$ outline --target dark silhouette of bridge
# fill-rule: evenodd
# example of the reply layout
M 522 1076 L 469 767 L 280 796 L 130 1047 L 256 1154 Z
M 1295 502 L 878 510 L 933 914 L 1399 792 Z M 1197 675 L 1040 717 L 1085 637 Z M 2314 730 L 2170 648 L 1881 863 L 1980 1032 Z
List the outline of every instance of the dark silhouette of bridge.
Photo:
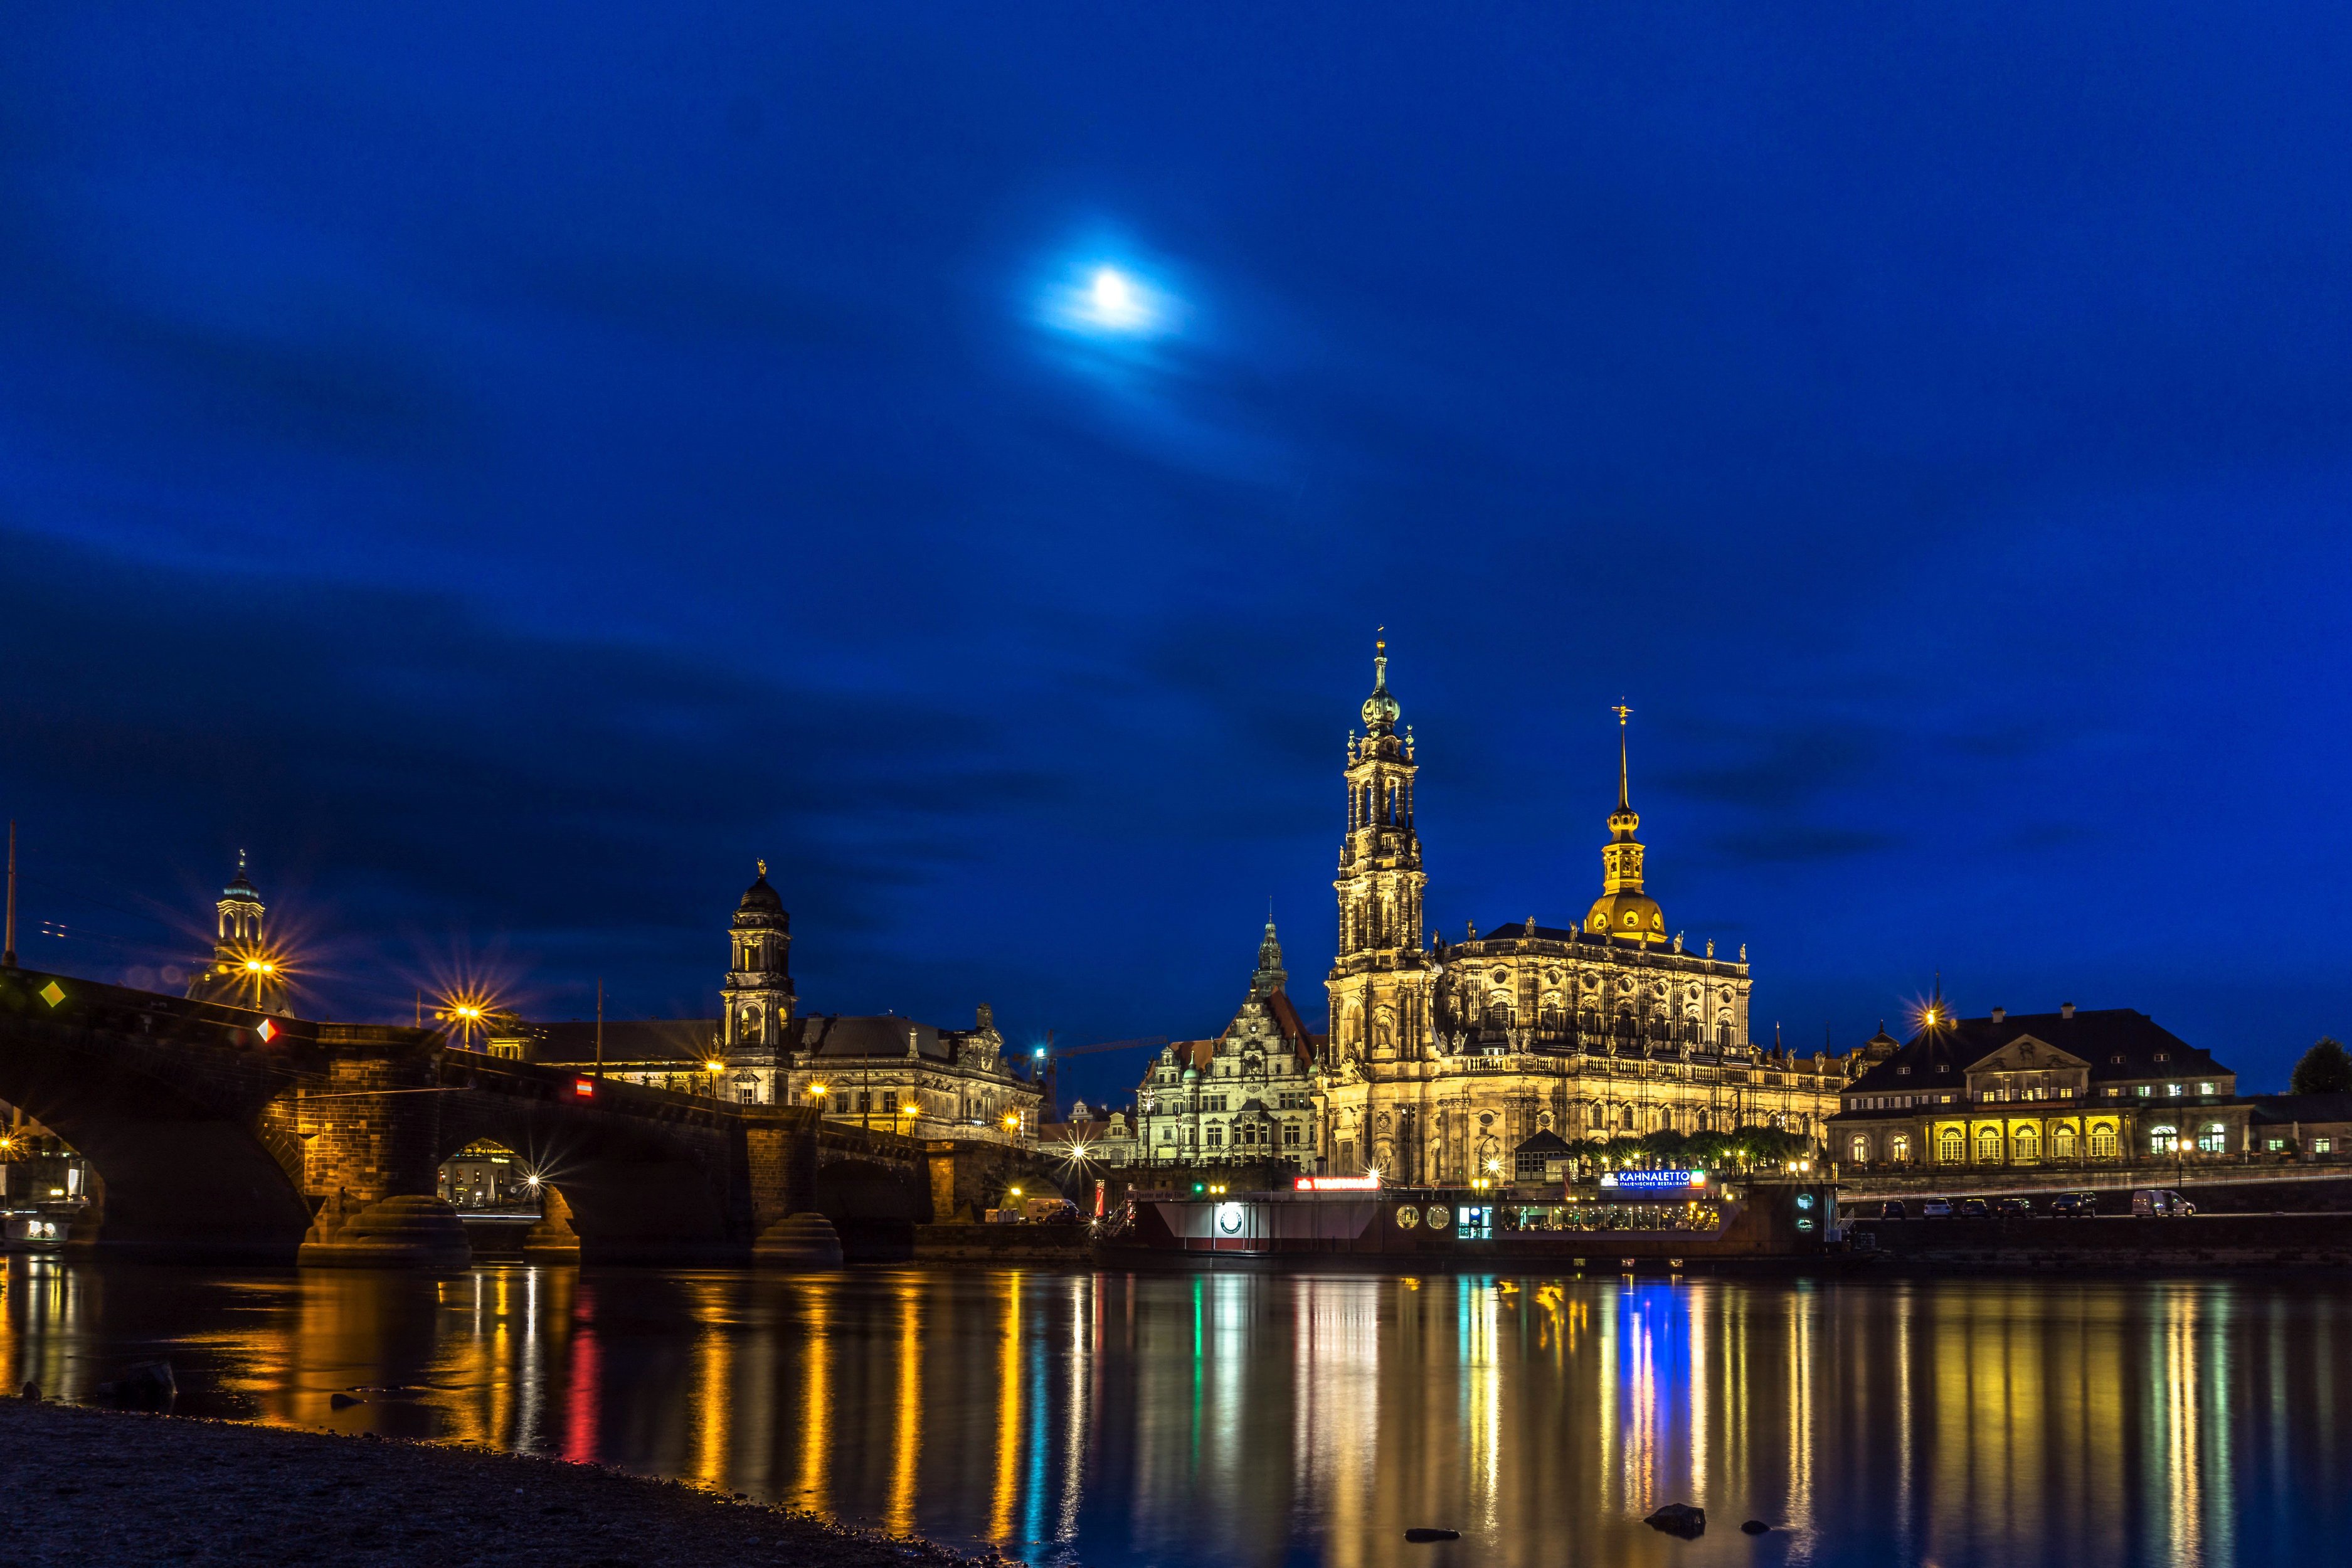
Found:
M 882 1246 L 970 1200 L 1010 1152 L 982 1145 L 939 1143 L 826 1122 L 813 1108 L 739 1105 L 461 1050 L 431 1030 L 305 1021 L 18 968 L 0 968 L 0 1094 L 79 1152 L 94 1173 L 90 1206 L 73 1240 L 111 1252 L 167 1258 L 401 1262 L 462 1260 L 457 1215 L 436 1197 L 439 1164 L 479 1141 L 503 1145 L 562 1194 L 588 1259 L 749 1260 L 807 1233 L 821 1214 L 853 1245 Z

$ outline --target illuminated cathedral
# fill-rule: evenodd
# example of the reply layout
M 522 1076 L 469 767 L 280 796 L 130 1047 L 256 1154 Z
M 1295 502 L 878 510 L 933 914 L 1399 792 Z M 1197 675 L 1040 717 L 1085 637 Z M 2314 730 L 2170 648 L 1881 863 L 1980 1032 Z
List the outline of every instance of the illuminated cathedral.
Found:
M 1601 894 L 1574 925 L 1542 925 L 1532 917 L 1448 942 L 1425 936 L 1422 855 L 1416 826 L 1417 749 L 1388 684 L 1384 641 L 1375 652 L 1375 689 L 1361 705 L 1363 733 L 1349 732 L 1344 773 L 1348 817 L 1338 867 L 1339 950 L 1327 980 L 1330 1021 L 1319 1071 L 1318 1151 L 1323 1170 L 1346 1175 L 1373 1170 L 1394 1184 L 1454 1184 L 1510 1175 L 1512 1151 L 1539 1131 L 1572 1139 L 1769 1126 L 1817 1138 L 1822 1119 L 1837 1110 L 1845 1064 L 1824 1054 L 1806 1059 L 1749 1043 L 1750 973 L 1744 943 L 1736 958 L 1689 951 L 1645 886 L 1644 850 L 1631 797 L 1625 725 L 1631 710 L 1620 706 L 1620 793 L 1608 820 Z

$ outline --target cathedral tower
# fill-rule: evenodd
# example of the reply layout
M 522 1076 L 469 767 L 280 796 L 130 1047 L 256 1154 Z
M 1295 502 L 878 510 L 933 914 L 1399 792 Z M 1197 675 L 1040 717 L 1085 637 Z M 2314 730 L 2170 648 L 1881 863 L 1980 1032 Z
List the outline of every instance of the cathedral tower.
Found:
M 722 1009 L 719 1046 L 731 1066 L 747 1068 L 772 1063 L 783 1048 L 795 998 L 788 967 L 789 918 L 775 889 L 767 882 L 765 861 L 758 862 L 758 877 L 743 896 L 730 925 L 730 967 L 721 989 Z
M 1423 946 L 1424 876 L 1414 823 L 1415 749 L 1410 731 L 1396 733 L 1401 707 L 1386 688 L 1385 640 L 1376 643 L 1376 688 L 1360 707 L 1366 731 L 1360 739 L 1350 733 L 1344 775 L 1348 792 L 1347 827 L 1334 885 L 1339 903 L 1338 952 L 1327 984 L 1331 1009 L 1328 1055 L 1333 1063 L 1421 1057 L 1429 1038 L 1429 963 Z

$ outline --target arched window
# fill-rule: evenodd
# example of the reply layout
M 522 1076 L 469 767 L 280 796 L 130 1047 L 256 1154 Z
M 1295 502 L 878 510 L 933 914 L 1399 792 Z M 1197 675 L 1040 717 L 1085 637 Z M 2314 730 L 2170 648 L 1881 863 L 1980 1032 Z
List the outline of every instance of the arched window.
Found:
M 1959 1129 L 1950 1128 L 1943 1131 L 1938 1141 L 1938 1162 L 1949 1164 L 1959 1164 L 1965 1162 L 1965 1139 Z
M 2074 1126 L 2062 1124 L 2053 1131 L 2051 1142 L 2053 1158 L 2059 1160 L 2068 1160 L 2077 1157 L 2077 1134 Z
M 1890 1159 L 1896 1163 L 1907 1163 L 1910 1158 L 1910 1141 L 1908 1135 L 1897 1134 L 1891 1139 L 1889 1149 Z
M 2199 1152 L 2211 1155 L 2227 1153 L 2227 1130 L 2223 1123 L 2210 1122 L 2202 1129 L 2197 1140 Z
M 1869 1140 L 1866 1136 L 1857 1135 L 1851 1140 L 1850 1157 L 1853 1163 L 1862 1164 L 1868 1163 L 1870 1147 Z
M 1987 1127 L 1979 1130 L 1976 1141 L 1978 1163 L 1998 1163 L 2001 1162 L 2002 1138 L 1999 1128 Z
M 2040 1157 L 2040 1134 L 2037 1129 L 2029 1126 L 2017 1129 L 2012 1139 L 2014 1159 L 2021 1163 L 2037 1163 Z
M 2150 1153 L 2161 1155 L 2173 1154 L 2179 1151 L 2179 1140 L 2177 1128 L 2168 1123 L 2151 1128 L 2148 1134 Z
M 2094 1127 L 2089 1138 L 2090 1158 L 2096 1160 L 2112 1160 L 2118 1156 L 2118 1138 L 2116 1130 L 2110 1125 L 2102 1124 Z

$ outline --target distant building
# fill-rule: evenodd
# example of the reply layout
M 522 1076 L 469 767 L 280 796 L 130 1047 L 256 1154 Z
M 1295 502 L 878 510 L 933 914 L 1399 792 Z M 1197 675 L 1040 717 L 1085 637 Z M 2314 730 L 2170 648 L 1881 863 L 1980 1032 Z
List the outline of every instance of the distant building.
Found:
M 2240 1158 L 2250 1152 L 2249 1130 L 2256 1104 L 2238 1098 L 2233 1070 L 2130 1009 L 2079 1010 L 2069 1003 L 2054 1013 L 2011 1016 L 2000 1008 L 1980 1018 L 1952 1018 L 1939 999 L 1929 1004 L 1917 1034 L 1889 1052 L 1884 1037 L 1864 1050 L 1874 1061 L 1845 1088 L 1843 1109 L 1829 1121 L 1830 1155 L 1846 1171 L 1936 1167 L 2030 1167 L 2157 1160 L 2170 1163 Z
M 264 931 L 266 906 L 247 875 L 245 856 L 240 852 L 236 871 L 217 904 L 216 943 L 211 962 L 195 969 L 185 992 L 189 999 L 224 1004 L 286 1016 L 292 1016 L 282 957 L 267 941 Z
M 484 1044 L 489 1054 L 567 1066 L 624 1081 L 747 1104 L 809 1106 L 833 1120 L 924 1137 L 1028 1142 L 1037 1138 L 1044 1087 L 1008 1063 L 987 1005 L 969 1030 L 944 1029 L 899 1016 L 799 1016 L 789 968 L 790 920 L 761 864 L 730 924 L 730 965 L 721 984 L 719 1018 L 529 1023 L 504 1015 L 492 1020 Z
M 1076 1166 L 1122 1169 L 1136 1163 L 1138 1142 L 1135 1125 L 1125 1110 L 1096 1111 L 1082 1100 L 1075 1102 L 1066 1121 L 1047 1121 L 1041 1131 L 1040 1148 L 1046 1155 Z
M 1138 1090 L 1135 1155 L 1139 1163 L 1183 1165 L 1289 1160 L 1308 1172 L 1317 1168 L 1319 1139 L 1314 1097 L 1316 1060 L 1323 1041 L 1307 1028 L 1286 990 L 1286 974 L 1274 921 L 1267 921 L 1248 994 L 1226 1029 L 1214 1038 L 1171 1042 L 1146 1071 Z

